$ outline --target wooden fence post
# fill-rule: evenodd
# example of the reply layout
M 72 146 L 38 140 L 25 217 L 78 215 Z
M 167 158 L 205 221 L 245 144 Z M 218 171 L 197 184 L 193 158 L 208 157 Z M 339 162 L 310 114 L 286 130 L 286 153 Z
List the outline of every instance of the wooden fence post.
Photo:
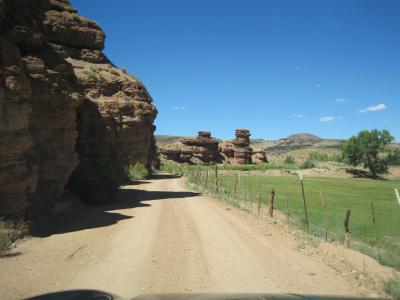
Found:
M 269 213 L 271 218 L 273 218 L 274 202 L 275 194 L 275 190 L 273 187 L 272 190 L 270 194 L 269 209 Z
M 209 172 L 207 167 L 206 172 L 205 187 L 207 191 L 208 183 Z
M 238 175 L 235 173 L 234 186 L 233 192 L 233 196 L 234 200 L 236 198 L 237 188 Z
M 286 209 L 287 214 L 289 214 L 289 202 L 288 189 L 286 185 L 285 189 L 286 195 L 285 203 Z
M 324 212 L 324 217 L 325 233 L 325 241 L 328 241 L 328 237 L 327 220 L 327 214 L 326 203 L 324 199 L 322 191 L 320 191 L 321 200 Z
M 216 163 L 215 168 L 215 175 L 214 190 L 216 192 L 218 192 L 218 166 Z
M 260 217 L 261 207 L 261 195 L 262 194 L 258 193 L 258 219 Z
M 375 230 L 376 242 L 377 247 L 378 251 L 378 256 L 380 261 L 381 260 L 381 256 L 379 243 L 379 239 L 378 230 L 376 224 L 375 210 L 374 209 L 373 201 L 371 201 L 371 219 Z
M 306 202 L 305 194 L 304 190 L 303 177 L 301 171 L 299 175 L 300 177 L 300 182 L 302 193 L 303 202 L 305 215 L 305 220 L 306 224 L 307 234 L 309 231 L 309 225 L 307 209 Z
M 350 248 L 350 234 L 349 225 L 349 221 L 351 210 L 349 209 L 347 209 L 345 213 L 344 224 L 345 235 L 344 244 L 345 248 Z

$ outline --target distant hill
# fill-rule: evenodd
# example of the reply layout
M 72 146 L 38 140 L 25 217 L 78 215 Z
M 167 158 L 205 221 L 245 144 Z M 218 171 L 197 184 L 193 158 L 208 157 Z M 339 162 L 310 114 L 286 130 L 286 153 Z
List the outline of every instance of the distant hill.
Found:
M 178 141 L 183 138 L 187 138 L 185 136 L 181 136 L 165 135 L 155 135 L 157 145 L 161 146 L 174 143 Z
M 295 140 L 321 140 L 321 138 L 315 135 L 307 133 L 299 133 L 297 134 L 293 134 L 287 137 L 286 139 Z

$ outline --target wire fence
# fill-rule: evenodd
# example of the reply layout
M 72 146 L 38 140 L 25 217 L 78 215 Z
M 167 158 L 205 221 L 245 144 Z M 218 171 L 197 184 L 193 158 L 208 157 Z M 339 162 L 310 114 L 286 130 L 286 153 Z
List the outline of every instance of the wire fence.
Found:
M 400 236 L 397 228 L 391 228 L 399 225 L 400 209 L 396 210 L 386 207 L 387 203 L 383 203 L 380 199 L 369 200 L 361 200 L 356 197 L 358 187 L 346 186 L 340 182 L 323 182 L 309 178 L 301 178 L 294 176 L 269 176 L 242 171 L 221 170 L 216 166 L 187 166 L 171 164 L 163 166 L 165 171 L 185 176 L 189 184 L 202 192 L 207 193 L 245 211 L 255 215 L 261 220 L 267 220 L 280 218 L 285 224 L 302 229 L 311 235 L 319 237 L 328 242 L 337 242 L 360 251 L 377 259 L 382 263 L 400 269 Z M 279 211 L 278 216 L 273 212 Z M 359 190 L 363 190 L 363 185 Z

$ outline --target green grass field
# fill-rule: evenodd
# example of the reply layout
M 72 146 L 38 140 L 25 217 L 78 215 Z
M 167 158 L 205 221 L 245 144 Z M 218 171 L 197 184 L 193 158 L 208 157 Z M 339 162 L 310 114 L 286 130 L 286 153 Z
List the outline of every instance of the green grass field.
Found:
M 304 185 L 310 228 L 310 233 L 321 237 L 325 237 L 324 212 L 320 195 L 321 190 L 327 203 L 327 216 L 328 238 L 342 243 L 344 238 L 344 214 L 347 209 L 351 209 L 350 228 L 352 243 L 352 247 L 379 260 L 384 264 L 400 269 L 400 205 L 397 203 L 393 189 L 400 188 L 400 179 L 381 180 L 346 178 L 304 177 Z M 259 194 L 264 205 L 268 204 L 270 191 L 275 188 L 275 208 L 290 216 L 290 220 L 298 226 L 305 228 L 304 208 L 303 204 L 299 176 L 269 176 L 262 174 L 253 174 L 248 172 L 223 170 L 218 172 L 218 184 L 221 195 L 240 198 L 257 203 Z M 215 172 L 213 167 L 206 168 L 186 167 L 185 169 L 173 170 L 167 170 L 174 173 L 181 171 L 187 175 L 189 181 L 213 192 L 215 181 Z M 371 202 L 373 202 L 376 219 L 376 226 L 373 225 L 371 215 Z M 236 193 L 233 192 L 236 180 Z

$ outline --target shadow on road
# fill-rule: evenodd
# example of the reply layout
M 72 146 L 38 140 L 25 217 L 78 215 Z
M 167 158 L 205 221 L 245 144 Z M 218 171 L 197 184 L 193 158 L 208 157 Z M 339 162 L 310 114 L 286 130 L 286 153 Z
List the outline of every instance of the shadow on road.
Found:
M 167 179 L 180 178 L 181 176 L 169 174 L 161 172 L 159 173 L 155 173 L 151 175 L 149 179 L 156 180 L 163 179 Z
M 145 206 L 150 206 L 147 204 L 140 203 L 143 201 L 149 201 L 171 199 L 178 199 L 194 197 L 201 195 L 200 193 L 190 192 L 176 191 L 178 192 L 172 191 L 150 191 L 134 189 L 121 189 L 118 193 L 117 198 L 117 202 L 111 205 L 110 210 L 119 209 L 131 208 L 141 204 Z
M 0 258 L 9 258 L 18 256 L 22 254 L 21 252 L 13 252 L 9 253 L 6 253 L 0 254 Z
M 72 214 L 66 215 L 59 218 L 50 224 L 46 224 L 46 228 L 40 228 L 31 234 L 37 237 L 46 237 L 55 234 L 60 234 L 96 228 L 110 226 L 124 220 L 134 218 L 134 216 L 128 214 L 124 214 L 121 210 L 139 207 L 148 207 L 152 205 L 143 201 L 152 201 L 170 199 L 180 199 L 194 197 L 200 195 L 199 193 L 180 191 L 148 191 L 136 188 L 139 185 L 151 183 L 148 181 L 139 181 L 135 182 L 129 181 L 123 182 L 123 188 L 118 191 L 114 198 L 114 201 L 108 204 L 96 206 L 82 206 Z M 154 175 L 149 179 L 153 180 L 178 178 L 177 176 L 162 173 Z

